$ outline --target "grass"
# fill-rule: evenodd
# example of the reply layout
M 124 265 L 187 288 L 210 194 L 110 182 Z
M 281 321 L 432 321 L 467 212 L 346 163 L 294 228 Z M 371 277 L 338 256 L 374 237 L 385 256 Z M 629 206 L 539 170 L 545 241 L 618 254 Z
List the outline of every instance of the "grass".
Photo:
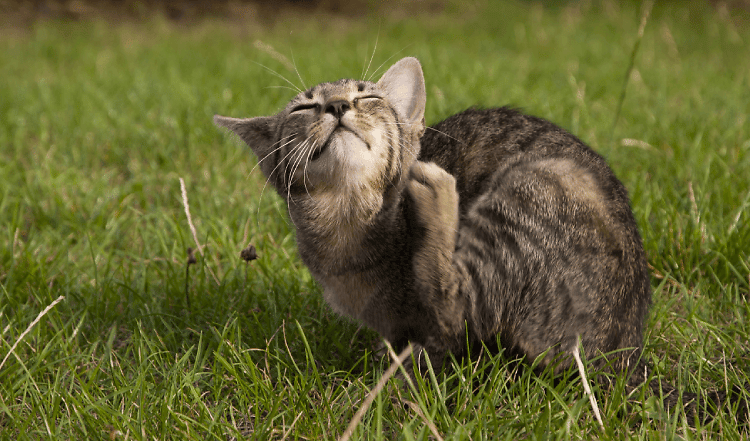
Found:
M 212 127 L 212 114 L 257 115 L 275 113 L 293 94 L 272 69 L 296 85 L 380 73 L 400 56 L 415 55 L 422 61 L 428 87 L 427 121 L 431 123 L 469 106 L 514 105 L 567 127 L 604 155 L 629 190 L 653 271 L 654 300 L 646 335 L 646 356 L 661 377 L 688 390 L 699 391 L 748 381 L 750 328 L 750 119 L 750 20 L 739 12 L 713 8 L 700 1 L 655 4 L 635 58 L 617 123 L 612 129 L 642 12 L 639 3 L 585 1 L 549 6 L 529 2 L 479 3 L 466 6 L 450 3 L 442 14 L 371 14 L 361 19 L 297 14 L 269 23 L 209 20 L 181 27 L 157 18 L 146 23 L 39 22 L 27 30 L 5 25 L 0 32 L 0 288 L 0 414 L 0 439 L 338 439 L 390 363 L 376 354 L 377 335 L 331 313 L 295 251 L 294 234 L 282 206 L 238 141 Z M 425 439 L 437 433 L 444 439 L 680 439 L 741 438 L 731 412 L 693 430 L 682 413 L 666 414 L 655 396 L 645 392 L 626 407 L 622 395 L 595 390 L 606 428 L 601 432 L 579 381 L 557 382 L 547 376 L 520 372 L 502 358 L 486 358 L 462 365 L 453 376 L 429 373 L 411 388 L 388 383 L 354 431 L 354 439 Z M 185 294 L 187 247 L 197 248 L 183 206 L 179 179 L 183 177 L 198 241 L 204 245 L 189 273 L 189 303 Z M 256 246 L 260 259 L 247 264 L 238 255 L 249 242 Z

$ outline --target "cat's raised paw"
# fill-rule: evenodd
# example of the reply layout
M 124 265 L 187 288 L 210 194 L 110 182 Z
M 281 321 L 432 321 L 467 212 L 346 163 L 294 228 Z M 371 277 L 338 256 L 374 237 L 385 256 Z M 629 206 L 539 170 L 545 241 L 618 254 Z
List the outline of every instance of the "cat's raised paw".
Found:
M 456 181 L 454 177 L 436 164 L 417 161 L 410 167 L 407 189 L 415 205 L 415 210 L 418 220 L 428 229 L 444 229 L 455 231 L 458 221 L 458 194 L 456 190 Z

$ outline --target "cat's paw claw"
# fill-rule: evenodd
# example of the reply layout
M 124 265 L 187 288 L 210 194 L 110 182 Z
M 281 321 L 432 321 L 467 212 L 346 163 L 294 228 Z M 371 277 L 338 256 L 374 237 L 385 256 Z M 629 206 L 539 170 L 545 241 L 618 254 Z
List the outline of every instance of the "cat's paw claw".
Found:
M 458 197 L 455 178 L 446 171 L 434 163 L 426 163 L 417 161 L 410 169 L 407 189 L 415 205 L 417 215 L 420 221 L 426 226 L 437 223 L 440 227 L 456 227 L 458 220 Z

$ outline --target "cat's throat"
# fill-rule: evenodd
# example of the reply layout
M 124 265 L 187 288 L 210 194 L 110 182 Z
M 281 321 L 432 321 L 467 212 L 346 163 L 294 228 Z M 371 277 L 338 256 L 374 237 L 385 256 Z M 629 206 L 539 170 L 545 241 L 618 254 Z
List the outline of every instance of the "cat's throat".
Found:
M 366 187 L 358 189 L 352 189 L 324 191 L 315 191 L 303 198 L 289 201 L 290 217 L 297 228 L 300 239 L 319 262 L 312 266 L 326 268 L 326 272 L 337 272 L 338 267 L 343 267 L 361 252 L 361 241 L 375 220 L 383 205 L 383 194 Z
M 378 248 L 372 245 L 373 232 L 383 231 L 383 223 L 393 224 L 398 211 L 390 192 L 383 193 L 361 189 L 348 196 L 341 192 L 334 192 L 312 195 L 306 200 L 290 204 L 290 215 L 297 226 L 298 243 L 300 255 L 313 276 L 322 285 L 327 303 L 338 313 L 362 320 L 382 333 L 387 333 L 382 324 L 369 323 L 366 311 L 380 290 L 379 280 L 387 270 L 382 267 L 390 260 L 376 253 L 391 248 L 382 242 Z

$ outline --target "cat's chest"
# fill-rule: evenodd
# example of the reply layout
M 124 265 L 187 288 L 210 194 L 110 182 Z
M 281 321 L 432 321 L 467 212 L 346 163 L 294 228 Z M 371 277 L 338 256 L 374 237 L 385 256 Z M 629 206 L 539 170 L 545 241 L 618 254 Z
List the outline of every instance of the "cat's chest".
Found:
M 378 292 L 378 286 L 366 277 L 355 274 L 347 274 L 339 276 L 332 275 L 316 277 L 323 288 L 323 294 L 324 298 L 334 311 L 340 314 L 351 316 L 363 321 L 367 321 L 365 314 L 371 301 Z
M 410 305 L 406 305 L 401 301 L 403 293 L 396 285 L 385 280 L 381 281 L 370 276 L 351 275 L 326 277 L 317 279 L 324 289 L 323 294 L 324 298 L 334 311 L 340 314 L 354 318 L 375 330 L 388 341 L 395 341 L 402 337 L 400 330 L 409 324 L 403 320 L 404 313 L 410 309 Z

